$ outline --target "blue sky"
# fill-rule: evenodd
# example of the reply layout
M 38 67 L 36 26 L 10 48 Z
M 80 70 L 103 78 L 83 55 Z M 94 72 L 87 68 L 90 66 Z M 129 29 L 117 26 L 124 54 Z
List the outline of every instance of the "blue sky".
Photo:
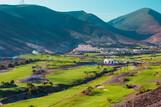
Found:
M 108 21 L 119 16 L 123 15 L 141 8 L 148 7 L 146 8 L 151 8 L 161 13 L 161 0 L 26 0 L 24 1 L 28 4 L 38 4 L 49 7 L 50 8 L 57 11 L 68 11 L 83 10 L 89 13 L 92 13 L 103 19 L 104 21 Z M 20 3 L 21 0 L 0 0 L 0 4 L 16 4 Z

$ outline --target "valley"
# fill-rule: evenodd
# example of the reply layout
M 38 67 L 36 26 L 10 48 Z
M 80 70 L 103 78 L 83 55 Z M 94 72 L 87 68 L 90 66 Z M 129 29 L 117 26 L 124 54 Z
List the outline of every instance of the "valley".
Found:
M 34 50 L 38 50 L 42 52 L 51 53 L 62 54 L 71 52 L 74 49 L 83 44 L 87 45 L 91 45 L 98 48 L 106 48 L 115 47 L 115 48 L 119 47 L 124 48 L 146 46 L 156 46 L 156 47 L 160 46 L 160 33 L 161 29 L 160 20 L 161 14 L 154 10 L 147 8 L 143 8 L 108 22 L 104 21 L 95 15 L 84 11 L 79 11 L 59 12 L 43 6 L 35 5 L 0 5 L 0 25 L 1 23 L 0 30 L 0 56 L 10 57 L 28 53 L 29 54 Z M 145 15 L 144 19 L 142 15 Z
M 0 107 L 161 107 L 161 12 L 154 6 L 146 6 L 150 8 L 144 8 L 145 5 L 135 8 L 129 2 L 127 7 L 130 6 L 129 11 L 124 5 L 122 9 L 119 9 L 125 0 L 120 3 L 113 0 L 108 0 L 108 2 L 115 2 L 114 7 L 108 3 L 102 2 L 103 0 L 97 4 L 88 5 L 86 9 L 78 11 L 74 11 L 66 5 L 62 6 L 63 0 L 60 7 L 64 7 L 63 11 L 56 11 L 57 6 L 54 7 L 56 0 L 49 5 L 49 0 L 45 1 L 43 6 L 36 4 L 29 4 L 22 0 L 20 4 L 16 5 L 6 4 L 1 4 L 2 0 L 0 3 Z M 85 1 L 81 0 L 80 4 L 74 5 L 74 9 L 83 9 L 78 7 Z M 104 17 L 114 17 L 108 21 Z M 101 2 L 102 6 L 98 6 Z M 39 2 L 35 0 L 34 3 Z M 92 6 L 92 9 L 88 8 Z M 89 12 L 94 12 L 94 14 Z
M 120 64 L 108 65 L 104 65 L 103 62 L 106 56 L 100 56 L 94 55 L 88 56 L 85 54 L 80 56 L 68 55 L 57 55 L 41 54 L 36 55 L 22 55 L 18 57 L 27 60 L 34 60 L 38 61 L 30 64 L 19 65 L 6 72 L 0 72 L 1 83 L 0 88 L 1 101 L 4 105 L 4 107 L 72 107 L 90 107 L 88 106 L 97 107 L 116 106 L 116 104 L 122 101 L 127 97 L 133 95 L 138 95 L 149 92 L 155 89 L 160 86 L 160 78 L 161 70 L 160 66 L 161 62 L 161 54 L 134 55 L 126 56 L 116 56 L 112 59 L 120 62 Z M 122 61 L 126 64 L 121 64 Z

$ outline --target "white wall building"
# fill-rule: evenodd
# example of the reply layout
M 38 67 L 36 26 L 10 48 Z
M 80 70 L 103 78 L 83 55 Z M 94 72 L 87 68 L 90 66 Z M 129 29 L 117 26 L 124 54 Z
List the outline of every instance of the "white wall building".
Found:
M 104 59 L 103 63 L 106 65 L 114 65 L 119 64 L 119 61 L 118 61 L 111 59 Z
M 37 55 L 39 54 L 39 52 L 35 50 L 34 51 L 33 49 L 32 54 Z

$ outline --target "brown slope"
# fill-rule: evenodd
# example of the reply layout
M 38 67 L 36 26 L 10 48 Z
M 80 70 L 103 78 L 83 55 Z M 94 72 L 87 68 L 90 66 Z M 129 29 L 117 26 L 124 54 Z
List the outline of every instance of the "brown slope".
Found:
M 146 40 L 145 41 L 150 43 L 157 44 L 161 45 L 161 32 L 159 33 L 158 33 L 154 35 Z
M 128 98 L 131 99 L 122 104 L 115 105 L 114 107 L 161 107 L 161 87 L 158 88 L 152 91 L 139 95 L 138 95 L 133 98 L 130 98 L 132 99 Z
M 155 43 L 155 40 L 158 39 L 156 42 L 161 42 L 160 40 L 160 36 L 157 35 L 161 32 L 161 14 L 151 9 L 147 8 L 142 8 L 144 9 L 141 9 L 131 13 L 124 16 L 122 16 L 113 20 L 108 23 L 109 24 L 114 27 L 121 30 L 126 31 L 130 31 L 136 33 L 135 35 L 136 39 L 140 38 L 140 40 L 147 40 L 148 43 L 149 41 L 153 43 Z M 153 36 L 152 38 L 150 37 Z M 140 36 L 137 36 L 138 35 Z
M 88 23 L 93 26 L 97 27 L 96 31 L 95 29 L 93 33 L 94 34 L 99 35 L 99 36 L 91 38 L 90 42 L 91 42 L 95 43 L 92 45 L 97 45 L 98 43 L 99 42 L 104 45 L 109 44 L 136 44 L 137 41 L 136 41 L 132 39 L 127 37 L 126 35 L 128 35 L 132 36 L 131 33 L 131 32 L 126 33 L 119 30 L 109 25 L 101 19 L 95 15 L 90 13 L 86 13 L 85 11 L 72 11 L 70 12 L 63 12 L 63 13 L 71 16 L 77 19 L 85 22 Z M 100 30 L 102 31 L 99 31 Z M 102 33 L 99 33 L 100 32 Z
M 31 51 L 37 47 L 33 45 L 37 45 L 45 49 L 58 53 L 63 53 L 71 51 L 73 48 L 77 47 L 78 44 L 83 43 L 89 43 L 94 45 L 97 46 L 101 44 L 102 46 L 106 46 L 109 44 L 115 44 L 117 45 L 123 43 L 133 43 L 133 40 L 123 36 L 123 35 L 111 30 L 107 28 L 101 27 L 105 24 L 100 19 L 96 20 L 97 18 L 98 17 L 93 18 L 89 18 L 87 21 L 78 19 L 69 15 L 65 14 L 61 12 L 57 12 L 45 7 L 34 5 L 0 5 L 0 29 L 0 41 L 6 41 L 4 42 L 0 42 L 0 56 L 11 56 L 26 53 L 31 53 Z M 94 16 L 89 15 L 92 17 Z

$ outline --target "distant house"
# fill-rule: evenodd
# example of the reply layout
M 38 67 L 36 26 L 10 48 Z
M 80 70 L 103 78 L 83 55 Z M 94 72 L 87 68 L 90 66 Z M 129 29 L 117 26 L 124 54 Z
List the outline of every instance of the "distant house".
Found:
M 118 61 L 111 59 L 104 59 L 103 64 L 106 65 L 115 65 L 119 64 L 119 61 Z
M 39 54 L 39 52 L 35 50 L 34 51 L 33 49 L 32 54 L 37 55 Z

